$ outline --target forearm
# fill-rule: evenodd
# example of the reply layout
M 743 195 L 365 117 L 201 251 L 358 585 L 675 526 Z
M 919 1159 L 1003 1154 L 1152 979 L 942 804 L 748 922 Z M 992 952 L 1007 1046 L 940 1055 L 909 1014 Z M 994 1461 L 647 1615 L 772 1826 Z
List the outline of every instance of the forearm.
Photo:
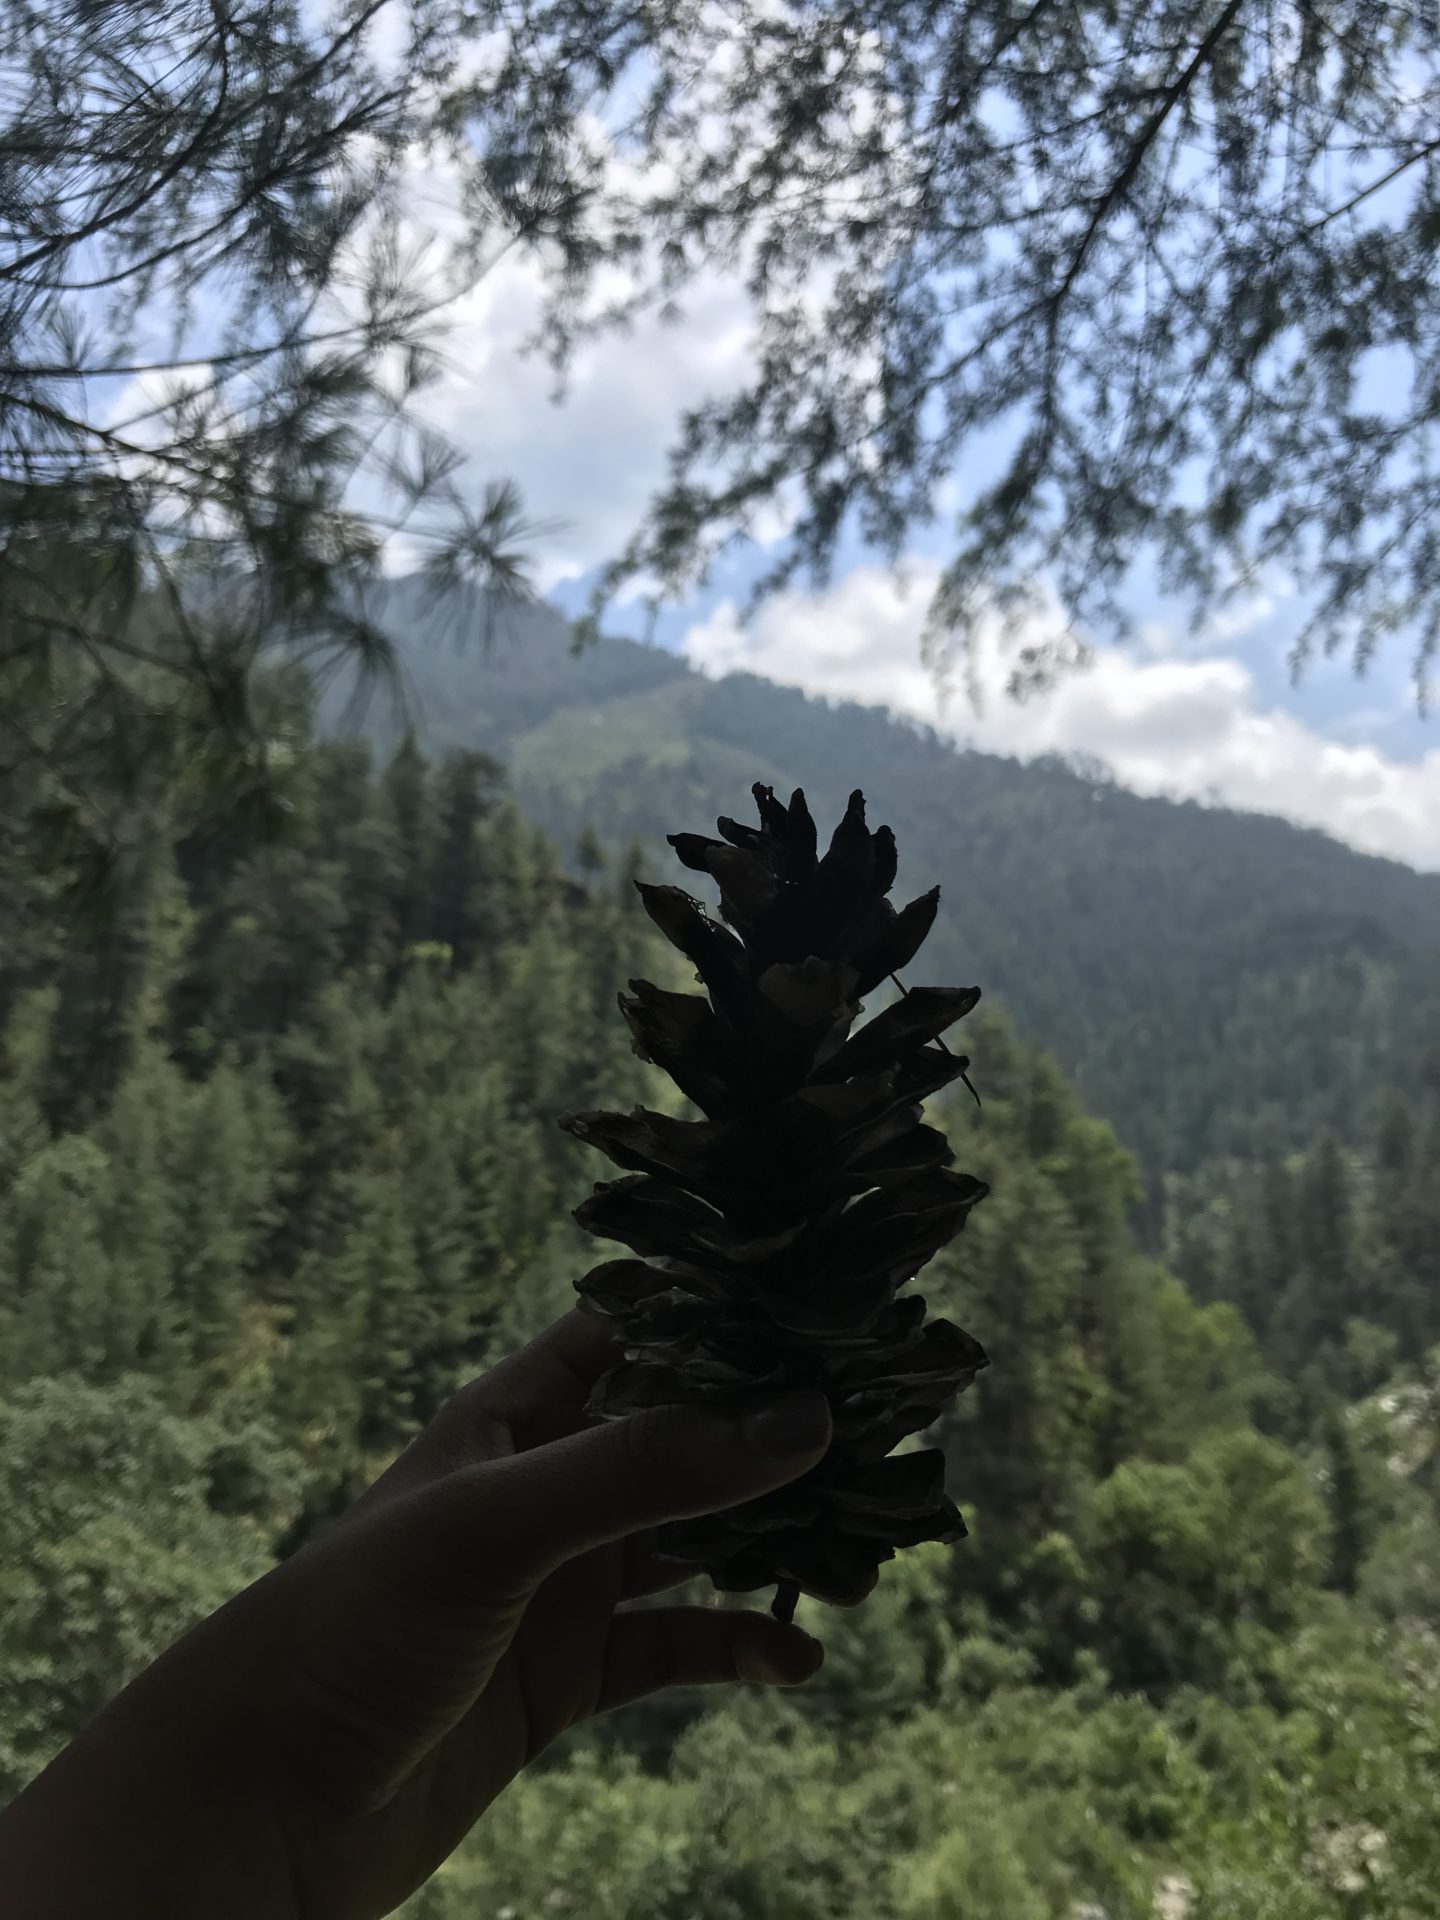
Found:
M 0 1814 L 0 1909 L 8 1920 L 298 1920 L 293 1881 L 280 1828 L 250 1783 L 249 1756 L 224 1752 L 200 1700 L 186 1701 L 172 1674 L 151 1673 L 120 1697 Z

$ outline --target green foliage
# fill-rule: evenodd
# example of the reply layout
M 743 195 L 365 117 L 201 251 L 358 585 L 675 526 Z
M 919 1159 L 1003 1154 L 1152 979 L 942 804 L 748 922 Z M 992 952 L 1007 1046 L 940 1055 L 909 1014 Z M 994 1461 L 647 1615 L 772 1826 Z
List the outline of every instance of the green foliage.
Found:
M 137 890 L 120 919 L 134 966 L 114 982 L 108 946 L 77 941 L 66 963 L 72 998 L 48 990 L 53 960 L 42 875 L 18 876 L 7 909 L 25 932 L 5 955 L 12 1013 L 5 1039 L 5 1134 L 0 1160 L 0 1381 L 74 1372 L 97 1384 L 142 1370 L 178 1413 L 196 1413 L 241 1380 L 263 1379 L 277 1420 L 309 1464 L 305 1511 L 322 1508 L 432 1414 L 484 1352 L 580 1178 L 553 1116 L 605 1093 L 639 1093 L 642 1070 L 613 1030 L 612 995 L 645 938 L 608 898 L 593 898 L 559 871 L 544 841 L 497 792 L 498 770 L 481 755 L 459 756 L 433 772 L 405 745 L 378 781 L 362 748 L 326 745 L 298 754 L 293 771 L 298 812 L 284 847 L 153 823 L 152 867 L 177 877 L 170 888 Z M 98 1039 L 114 1080 L 81 1101 L 73 1023 L 97 1008 L 105 979 L 109 1027 Z
M 1398 1361 L 1415 1366 L 1440 1335 L 1440 1298 L 1432 1281 L 1440 1255 L 1440 1219 L 1434 1170 L 1440 1163 L 1440 1090 L 1429 1075 L 1410 1099 L 1391 1092 L 1375 1135 L 1347 1155 L 1329 1138 L 1301 1156 L 1250 1168 L 1231 1168 L 1218 1195 L 1213 1181 L 1174 1184 L 1172 1248 L 1178 1270 L 1196 1287 L 1235 1299 L 1254 1326 L 1265 1360 L 1295 1388 L 1290 1406 L 1276 1416 L 1293 1434 L 1322 1419 L 1336 1403 L 1368 1397 L 1392 1375 Z
M 1027 1870 L 1017 1838 L 1001 1808 L 992 1803 L 967 1807 L 965 1830 L 948 1831 L 933 1847 L 903 1862 L 897 1874 L 896 1910 L 902 1920 L 1045 1920 L 1050 1910 L 1043 1894 Z
M 904 1716 L 938 1685 L 952 1642 L 945 1625 L 946 1578 L 953 1550 L 925 1544 L 897 1557 L 873 1597 L 861 1607 L 835 1612 L 810 1601 L 802 1601 L 796 1615 L 799 1624 L 825 1642 L 825 1666 L 805 1694 L 806 1719 L 860 1737 L 877 1726 Z
M 226 1426 L 218 1417 L 185 1418 L 168 1411 L 156 1383 L 133 1375 L 99 1387 L 73 1374 L 37 1375 L 0 1394 L 0 1680 L 0 1792 L 8 1796 L 93 1716 L 122 1683 L 268 1565 L 276 1479 L 294 1475 L 293 1458 L 280 1465 L 274 1432 L 254 1419 Z
M 1300 1462 L 1279 1444 L 1243 1428 L 1210 1437 L 1183 1466 L 1127 1462 L 1097 1488 L 1089 1518 L 1093 1578 L 1098 1601 L 1098 1647 L 1112 1675 L 1121 1686 L 1164 1690 L 1181 1681 L 1221 1683 L 1229 1663 L 1249 1664 L 1265 1654 L 1265 1643 L 1289 1632 L 1305 1616 L 1326 1561 L 1326 1513 Z
M 858 1610 L 803 1609 L 828 1648 L 822 1676 L 801 1694 L 675 1692 L 577 1733 L 527 1775 L 408 1910 L 413 1920 L 596 1915 L 602 1920 L 1097 1920 L 1434 1917 L 1439 1788 L 1440 1352 L 1430 1340 L 1434 1115 L 1424 1096 L 1387 1099 L 1375 1139 L 1171 1188 L 1176 1246 L 1195 1293 L 1138 1243 L 1132 1222 L 1140 1168 L 1046 1058 L 993 1015 L 971 1023 L 986 1105 L 957 1100 L 943 1116 L 959 1156 L 995 1187 L 964 1240 L 925 1270 L 931 1307 L 974 1327 L 996 1364 L 925 1439 L 944 1447 L 972 1540 L 900 1557 Z M 615 984 L 667 965 L 618 893 L 634 856 L 566 875 L 527 816 L 467 762 L 435 773 L 405 744 L 377 778 L 353 743 L 298 749 L 289 849 L 160 828 L 153 866 L 173 881 L 138 893 L 126 921 L 129 968 L 99 993 L 105 948 L 71 955 L 69 1000 L 56 989 L 43 879 L 9 871 L 0 1044 L 0 1793 L 12 1792 L 125 1678 L 192 1621 L 328 1522 L 459 1381 L 563 1312 L 590 1257 L 569 1216 L 588 1174 L 553 1121 L 560 1108 L 665 1097 L 615 1035 Z M 114 1080 L 85 1099 L 69 1020 L 82 1020 Z

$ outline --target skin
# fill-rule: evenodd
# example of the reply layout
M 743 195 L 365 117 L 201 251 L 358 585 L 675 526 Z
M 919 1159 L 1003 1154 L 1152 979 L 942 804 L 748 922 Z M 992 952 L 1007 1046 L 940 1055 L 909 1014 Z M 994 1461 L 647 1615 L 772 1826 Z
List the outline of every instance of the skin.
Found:
M 570 1726 L 669 1686 L 734 1682 L 794 1686 L 814 1675 L 824 1657 L 816 1640 L 760 1611 L 626 1604 L 678 1584 L 682 1572 L 653 1554 L 654 1528 L 663 1521 L 719 1511 L 796 1478 L 823 1456 L 832 1432 L 824 1396 L 803 1392 L 728 1413 L 666 1407 L 594 1427 L 582 1413 L 590 1384 L 616 1356 L 602 1325 L 577 1311 L 462 1391 L 333 1528 L 212 1615 L 133 1682 L 0 1817 L 0 1878 L 8 1920 L 64 1920 L 103 1912 L 111 1920 L 369 1920 L 390 1912 L 430 1876 L 517 1772 Z

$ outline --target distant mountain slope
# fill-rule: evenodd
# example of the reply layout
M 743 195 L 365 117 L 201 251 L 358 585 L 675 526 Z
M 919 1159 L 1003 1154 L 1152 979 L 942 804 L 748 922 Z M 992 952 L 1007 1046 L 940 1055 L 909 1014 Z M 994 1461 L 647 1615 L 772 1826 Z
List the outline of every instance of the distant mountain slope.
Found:
M 876 710 L 824 703 L 746 675 L 708 682 L 671 654 L 617 640 L 572 657 L 564 620 L 545 607 L 504 616 L 494 649 L 456 645 L 462 609 L 440 617 L 413 582 L 393 586 L 380 617 L 403 644 L 425 746 L 477 745 L 508 761 L 520 800 L 565 849 L 588 821 L 607 842 L 709 826 L 718 810 L 744 814 L 752 780 L 805 787 L 820 818 L 834 817 L 856 784 L 897 833 L 902 857 L 899 894 L 942 883 L 942 917 L 919 970 L 926 977 L 979 982 L 1076 1077 L 1091 1107 L 1110 1118 L 1152 1172 L 1298 1144 L 1329 1127 L 1345 1137 L 1369 1115 L 1377 1089 L 1410 1083 L 1440 1033 L 1440 881 L 1267 817 L 1140 797 L 1051 761 L 1029 764 L 962 750 Z M 396 729 L 394 714 L 375 709 L 366 727 L 383 745 Z

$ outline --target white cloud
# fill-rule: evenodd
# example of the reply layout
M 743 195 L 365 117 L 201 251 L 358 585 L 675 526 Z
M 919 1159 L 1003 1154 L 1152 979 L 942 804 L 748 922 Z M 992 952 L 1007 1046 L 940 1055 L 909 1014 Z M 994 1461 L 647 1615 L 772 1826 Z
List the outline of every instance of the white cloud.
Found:
M 503 476 L 521 485 L 528 515 L 548 529 L 527 546 L 533 577 L 542 592 L 613 559 L 636 528 L 666 469 L 666 459 L 684 409 L 734 390 L 752 366 L 753 317 L 741 279 L 704 274 L 684 290 L 668 320 L 652 312 L 584 344 L 565 375 L 563 402 L 556 404 L 557 376 L 545 355 L 529 351 L 542 315 L 543 273 L 535 258 L 506 251 L 471 291 L 445 309 L 440 346 L 445 371 L 417 408 L 468 456 L 475 485 Z M 454 177 L 442 166 L 414 174 L 406 190 L 417 233 L 422 225 L 446 242 L 461 231 Z M 624 301 L 630 286 L 618 269 L 599 273 L 586 310 Z M 760 533 L 769 540 L 784 532 L 783 515 L 772 514 Z
M 1202 798 L 1216 793 L 1229 806 L 1283 816 L 1325 830 L 1357 847 L 1427 868 L 1440 868 L 1440 746 L 1412 762 L 1389 758 L 1371 745 L 1324 736 L 1282 708 L 1260 706 L 1254 677 L 1242 661 L 1224 652 L 1170 656 L 1151 642 L 1144 650 L 1101 649 L 1088 671 L 1067 675 L 1052 691 L 1019 704 L 1004 697 L 1005 659 L 993 637 L 982 643 L 977 664 L 983 703 L 978 713 L 960 698 L 944 711 L 920 658 L 919 641 L 935 571 L 917 565 L 907 586 L 877 569 L 861 566 L 821 595 L 782 594 L 743 626 L 729 602 L 689 630 L 683 647 L 692 664 L 709 673 L 748 671 L 822 695 L 874 704 L 928 721 L 978 748 L 1029 758 L 1046 752 L 1085 753 L 1105 761 L 1124 784 L 1143 793 Z
M 1222 643 L 1245 636 L 1265 621 L 1276 611 L 1277 599 L 1269 593 L 1260 592 L 1241 599 L 1217 611 L 1206 624 L 1204 639 L 1211 643 Z
M 697 283 L 685 297 L 683 325 L 644 318 L 626 333 L 609 334 L 585 348 L 569 372 L 563 404 L 554 405 L 555 375 L 543 358 L 523 353 L 540 311 L 540 273 L 533 263 L 506 260 L 451 312 L 443 349 L 447 372 L 426 397 L 425 412 L 469 457 L 477 480 L 503 475 L 519 482 L 529 514 L 552 526 L 530 546 L 534 575 L 542 591 L 613 558 L 641 519 L 649 497 L 663 477 L 678 418 L 685 407 L 735 387 L 749 366 L 750 329 L 743 290 L 719 281 Z

